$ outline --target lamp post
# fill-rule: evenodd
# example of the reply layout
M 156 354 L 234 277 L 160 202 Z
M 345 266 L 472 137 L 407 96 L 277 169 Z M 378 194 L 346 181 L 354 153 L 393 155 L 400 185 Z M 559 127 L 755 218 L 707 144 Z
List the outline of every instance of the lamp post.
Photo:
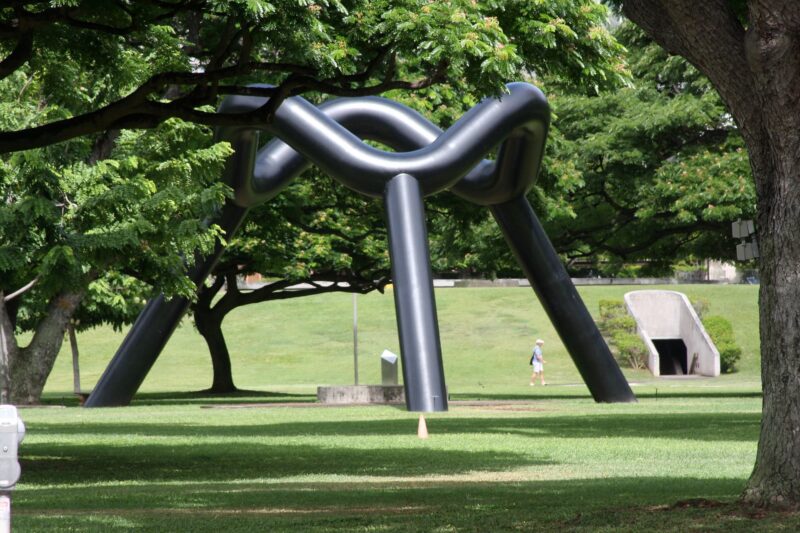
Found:
M 357 294 L 353 292 L 353 344 L 354 366 L 354 384 L 358 385 L 359 381 L 358 372 L 358 323 L 357 300 Z

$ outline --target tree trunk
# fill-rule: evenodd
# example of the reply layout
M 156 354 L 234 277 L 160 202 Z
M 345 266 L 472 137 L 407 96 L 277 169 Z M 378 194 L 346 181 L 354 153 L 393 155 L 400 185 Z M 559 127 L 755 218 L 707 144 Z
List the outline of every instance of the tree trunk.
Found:
M 233 381 L 231 359 L 222 330 L 221 325 L 225 315 L 197 305 L 194 309 L 194 316 L 197 329 L 206 341 L 212 361 L 213 373 L 213 382 L 207 392 L 218 394 L 235 392 L 238 390 Z
M 763 399 L 761 430 L 755 467 L 744 495 L 745 502 L 764 507 L 797 507 L 800 503 L 800 242 L 797 235 L 798 222 L 800 218 L 800 161 L 786 153 L 783 161 L 779 161 L 774 177 L 776 186 L 771 197 L 759 198 L 759 249 L 761 254 L 760 269 L 760 329 Z
M 751 21 L 746 40 L 747 58 L 760 99 L 764 128 L 762 135 L 746 137 L 757 186 L 760 262 L 760 329 L 763 399 L 762 425 L 755 467 L 744 495 L 745 501 L 760 506 L 800 508 L 800 238 L 797 231 L 800 217 L 800 71 L 800 5 L 773 1 L 771 6 L 762 0 L 757 8 L 751 9 Z
M 11 402 L 11 382 L 9 369 L 11 361 L 17 360 L 19 350 L 15 335 L 15 330 L 12 315 L 5 300 L 3 292 L 0 290 L 0 403 L 6 404 Z
M 200 289 L 197 300 L 192 306 L 195 324 L 200 333 L 206 341 L 212 361 L 213 376 L 212 385 L 206 392 L 217 394 L 233 393 L 238 390 L 233 382 L 231 359 L 221 327 L 223 321 L 228 312 L 234 308 L 227 305 L 237 292 L 234 285 L 233 291 L 228 291 L 215 304 L 214 300 L 226 283 L 226 275 L 216 275 L 211 286 L 202 285 Z M 235 273 L 231 275 L 232 283 L 236 281 Z
M 76 293 L 62 293 L 53 298 L 48 307 L 46 316 L 39 324 L 29 345 L 24 348 L 18 348 L 9 359 L 10 391 L 10 402 L 17 404 L 34 404 L 39 403 L 44 386 L 62 345 L 68 323 L 84 296 L 83 292 Z
M 709 78 L 719 92 L 740 129 L 747 146 L 758 197 L 758 238 L 760 254 L 760 329 L 763 399 L 763 412 L 756 464 L 743 497 L 746 502 L 763 507 L 800 508 L 800 238 L 797 231 L 800 218 L 800 57 L 800 4 L 795 0 L 748 0 L 746 32 L 727 0 L 692 1 L 688 0 L 626 0 L 623 5 L 625 13 L 668 51 L 684 56 Z

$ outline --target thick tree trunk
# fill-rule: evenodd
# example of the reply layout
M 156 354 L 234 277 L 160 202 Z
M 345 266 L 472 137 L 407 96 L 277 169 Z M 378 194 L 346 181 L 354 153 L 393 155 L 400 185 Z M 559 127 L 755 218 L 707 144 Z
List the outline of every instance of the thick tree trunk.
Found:
M 17 404 L 34 404 L 39 403 L 44 386 L 62 345 L 68 323 L 84 296 L 83 292 L 63 293 L 53 298 L 48 307 L 46 316 L 38 326 L 29 345 L 24 348 L 18 348 L 10 353 L 9 361 L 10 393 L 9 402 Z
M 759 246 L 761 254 L 760 271 L 760 332 L 762 367 L 763 406 L 761 430 L 755 467 L 744 495 L 745 501 L 758 506 L 781 507 L 791 508 L 800 506 L 800 240 L 798 236 L 798 222 L 800 218 L 800 162 L 796 156 L 779 163 L 775 178 L 774 196 L 759 200 Z
M 221 327 L 224 315 L 205 308 L 195 307 L 194 312 L 195 323 L 199 332 L 206 341 L 212 361 L 213 373 L 212 386 L 206 391 L 213 393 L 232 393 L 238 390 L 233 381 L 231 359 Z
M 800 236 L 800 54 L 800 4 L 795 0 L 749 0 L 747 30 L 741 25 L 728 0 L 697 2 L 690 0 L 624 0 L 624 12 L 668 51 L 684 56 L 713 82 L 741 131 L 747 145 L 758 196 L 758 234 L 760 253 L 760 331 L 762 366 L 763 414 L 756 464 L 743 497 L 746 502 L 759 506 L 793 508 L 800 507 Z
M 761 135 L 746 136 L 758 192 L 758 215 L 760 252 L 760 332 L 762 367 L 763 405 L 762 422 L 756 464 L 744 495 L 745 501 L 760 506 L 800 508 L 800 235 L 800 89 L 800 4 L 779 0 L 754 2 L 746 40 L 747 60 L 757 89 L 764 126 Z

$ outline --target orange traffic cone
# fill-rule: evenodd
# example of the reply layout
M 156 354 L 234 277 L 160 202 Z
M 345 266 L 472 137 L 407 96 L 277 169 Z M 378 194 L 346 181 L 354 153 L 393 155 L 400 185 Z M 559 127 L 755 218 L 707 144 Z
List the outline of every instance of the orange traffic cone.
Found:
M 420 414 L 418 426 L 418 438 L 423 439 L 427 439 L 429 435 L 424 415 Z

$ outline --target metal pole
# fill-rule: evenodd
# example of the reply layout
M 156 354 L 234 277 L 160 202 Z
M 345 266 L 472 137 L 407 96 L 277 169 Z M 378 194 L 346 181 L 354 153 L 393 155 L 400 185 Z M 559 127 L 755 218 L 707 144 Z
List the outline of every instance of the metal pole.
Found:
M 73 386 L 75 395 L 81 393 L 80 381 L 79 358 L 78 345 L 73 323 L 68 325 L 68 331 L 72 355 L 73 377 Z
M 491 206 L 492 213 L 523 270 L 595 400 L 599 402 L 632 402 L 637 400 L 609 350 L 553 247 L 526 198 L 522 196 L 504 203 Z
M 353 293 L 353 343 L 354 365 L 354 384 L 357 385 L 359 384 L 358 366 L 358 322 L 357 301 L 357 297 L 356 293 Z
M 438 326 L 429 256 L 429 251 L 422 193 L 419 183 L 412 175 L 400 174 L 387 182 L 384 199 L 388 224 L 388 235 L 396 313 L 403 369 L 406 404 L 409 411 L 447 411 L 447 402 Z

